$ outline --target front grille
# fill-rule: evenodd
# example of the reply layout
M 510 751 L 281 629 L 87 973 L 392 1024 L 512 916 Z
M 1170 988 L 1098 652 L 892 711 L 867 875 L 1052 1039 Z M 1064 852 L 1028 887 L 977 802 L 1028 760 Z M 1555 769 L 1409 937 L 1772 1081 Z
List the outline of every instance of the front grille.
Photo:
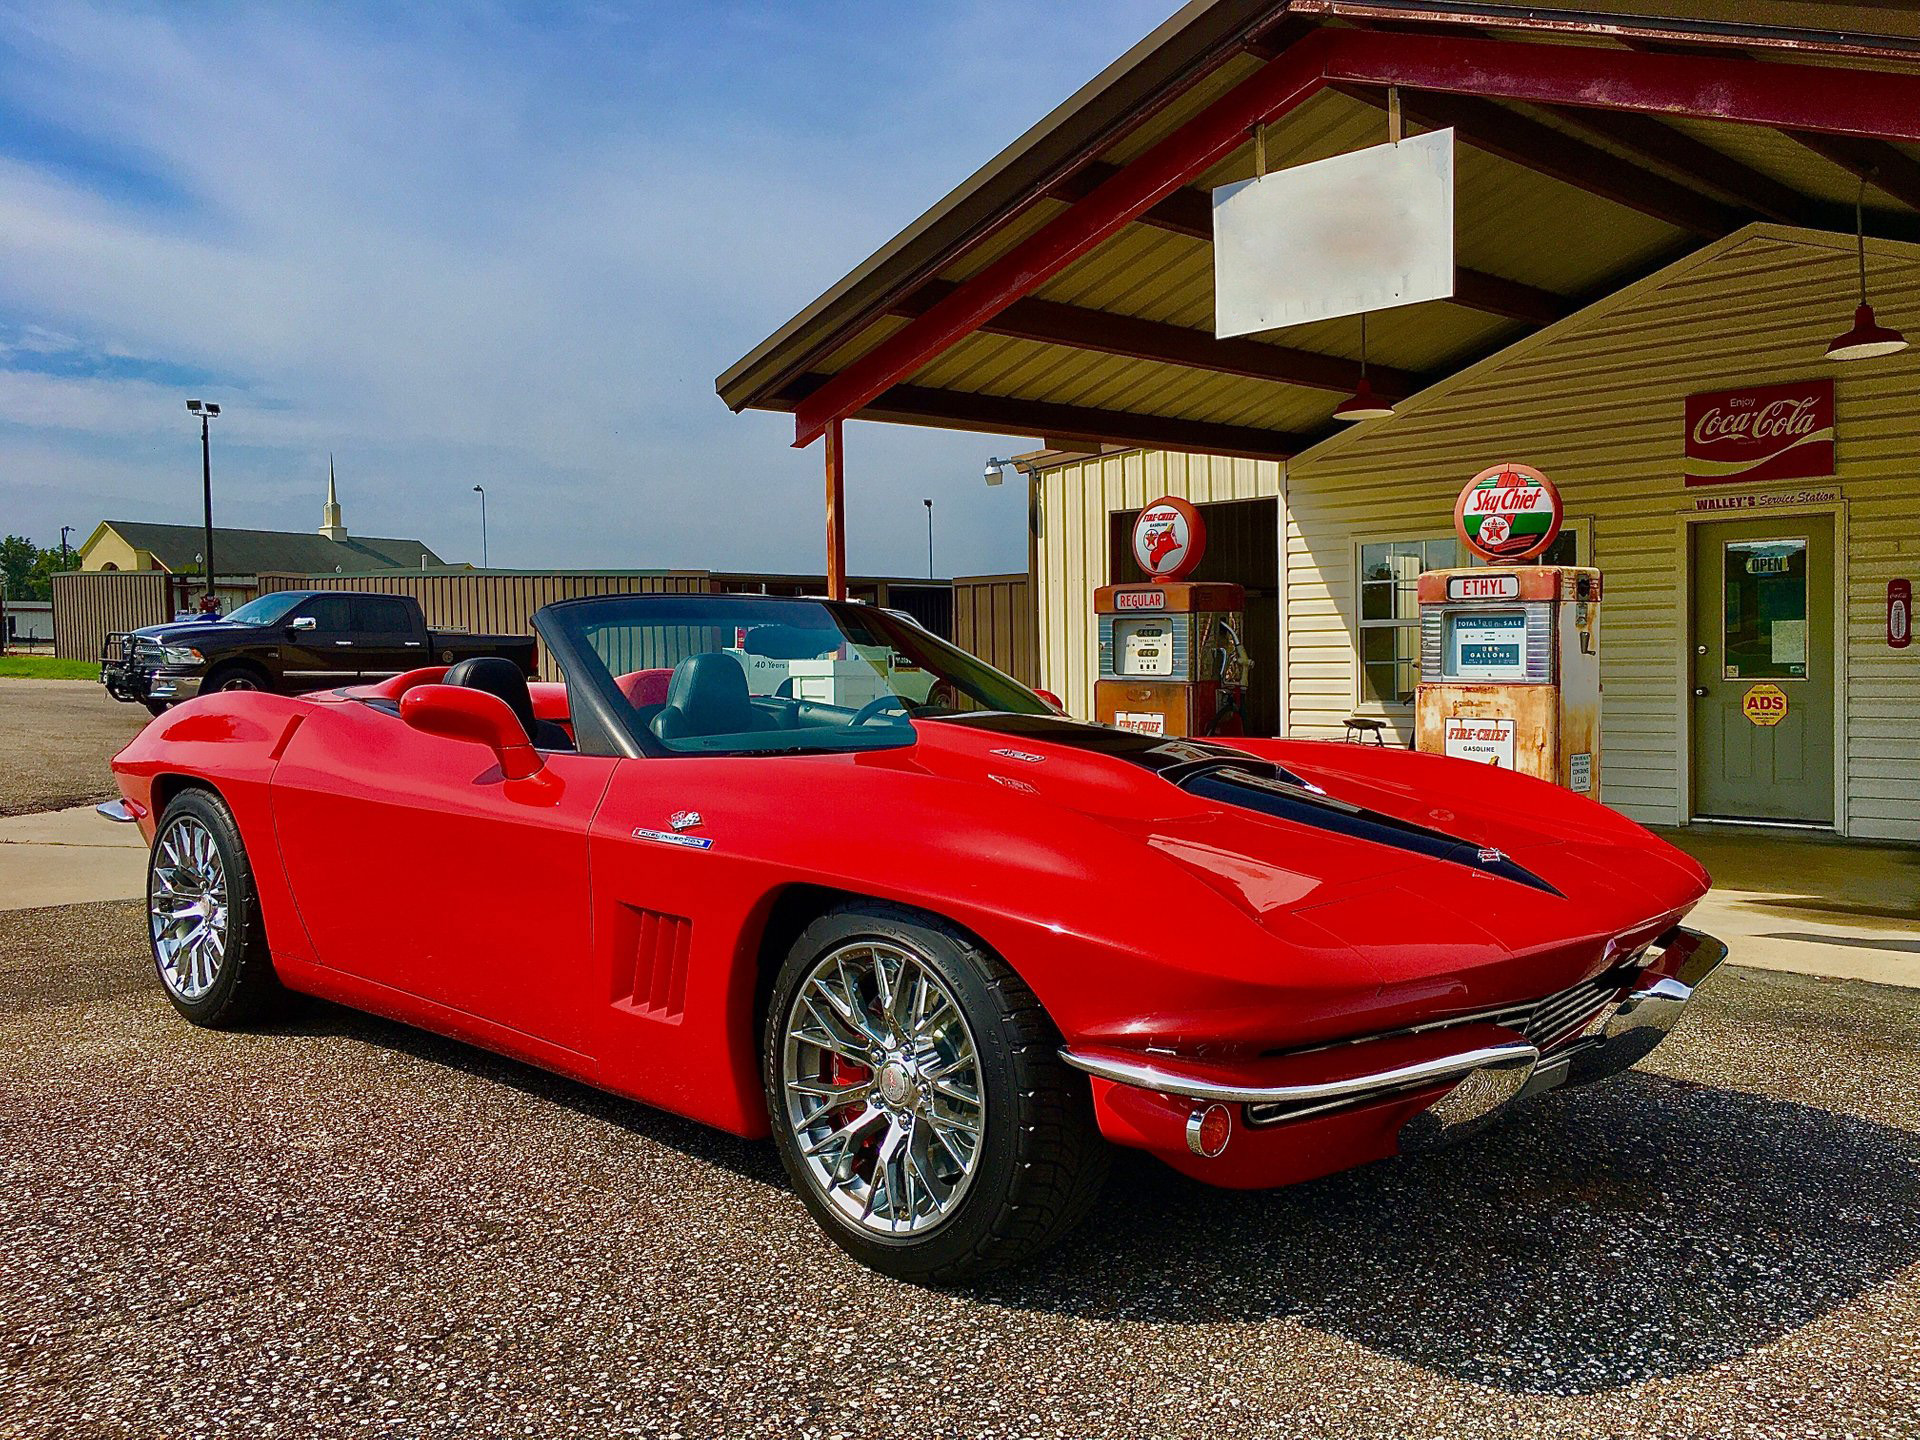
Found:
M 1582 1026 L 1624 990 L 1632 976 L 1617 968 L 1537 1002 L 1516 1027 L 1529 1042 L 1542 1049 Z

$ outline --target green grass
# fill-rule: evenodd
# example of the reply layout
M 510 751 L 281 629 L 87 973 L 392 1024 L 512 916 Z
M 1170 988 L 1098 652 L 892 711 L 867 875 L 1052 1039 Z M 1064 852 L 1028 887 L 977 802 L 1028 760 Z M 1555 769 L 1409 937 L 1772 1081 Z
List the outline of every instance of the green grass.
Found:
M 0 678 L 65 679 L 95 680 L 99 677 L 99 665 L 97 661 L 62 659 L 44 656 L 0 656 Z

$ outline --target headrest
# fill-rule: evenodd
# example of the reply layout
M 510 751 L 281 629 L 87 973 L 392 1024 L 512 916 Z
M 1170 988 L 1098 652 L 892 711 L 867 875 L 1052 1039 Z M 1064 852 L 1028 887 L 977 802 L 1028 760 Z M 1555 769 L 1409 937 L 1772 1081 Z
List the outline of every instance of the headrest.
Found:
M 459 662 L 448 669 L 442 683 L 476 690 L 496 696 L 510 707 L 531 741 L 537 726 L 526 677 L 514 662 L 499 656 L 476 656 Z
M 690 733 L 700 735 L 736 733 L 752 728 L 753 714 L 745 671 L 734 657 L 723 652 L 707 652 L 683 659 L 672 672 L 666 703 L 668 708 L 682 714 Z

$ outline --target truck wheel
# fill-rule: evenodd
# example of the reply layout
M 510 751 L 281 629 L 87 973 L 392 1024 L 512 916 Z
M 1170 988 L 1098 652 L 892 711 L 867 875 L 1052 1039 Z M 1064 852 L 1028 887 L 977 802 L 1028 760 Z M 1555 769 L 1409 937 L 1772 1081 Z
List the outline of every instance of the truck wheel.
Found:
M 898 1278 L 936 1283 L 963 1282 L 1034 1255 L 1062 1236 L 1089 1208 L 1106 1173 L 1108 1153 L 1094 1126 L 1087 1083 L 1058 1059 L 1059 1038 L 1032 992 L 998 957 L 935 918 L 890 905 L 859 903 L 836 908 L 812 922 L 791 947 L 773 988 L 764 1034 L 763 1077 L 772 1127 L 783 1164 L 809 1210 L 834 1241 L 863 1264 Z
M 168 803 L 157 827 L 149 862 L 147 892 L 150 940 L 156 968 L 170 1002 L 191 1023 L 212 1028 L 234 1028 L 258 1016 L 279 992 L 267 945 L 260 907 L 245 849 L 227 805 L 205 790 L 188 789 Z
M 267 687 L 266 676 L 255 668 L 244 665 L 232 665 L 218 668 L 209 674 L 201 689 L 202 694 L 217 691 L 264 691 Z
M 152 716 L 158 717 L 164 714 L 169 707 L 168 701 L 149 699 L 141 702 Z

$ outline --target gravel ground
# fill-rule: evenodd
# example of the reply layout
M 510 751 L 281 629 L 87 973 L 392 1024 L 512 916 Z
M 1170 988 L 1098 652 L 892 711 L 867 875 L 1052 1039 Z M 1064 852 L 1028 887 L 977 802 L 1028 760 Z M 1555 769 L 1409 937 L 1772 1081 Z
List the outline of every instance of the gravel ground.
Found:
M 1648 1071 L 1544 1104 L 1513 1126 L 1453 1151 L 1259 1196 L 1214 1192 L 1130 1156 L 1086 1226 L 1052 1256 L 970 1294 L 920 1290 L 861 1271 L 817 1234 L 765 1146 L 748 1145 L 448 1042 L 322 1005 L 300 1004 L 270 1033 L 214 1035 L 179 1022 L 149 976 L 136 906 L 101 905 L 0 915 L 0 1437 L 517 1435 L 1312 1436 L 1915 1435 L 1920 1424 L 1920 992 L 1728 970 Z
M 96 682 L 0 678 L 0 755 L 7 757 L 0 767 L 0 816 L 24 814 L 109 798 L 116 793 L 107 760 L 139 731 L 150 717 L 143 708 L 110 700 Z

